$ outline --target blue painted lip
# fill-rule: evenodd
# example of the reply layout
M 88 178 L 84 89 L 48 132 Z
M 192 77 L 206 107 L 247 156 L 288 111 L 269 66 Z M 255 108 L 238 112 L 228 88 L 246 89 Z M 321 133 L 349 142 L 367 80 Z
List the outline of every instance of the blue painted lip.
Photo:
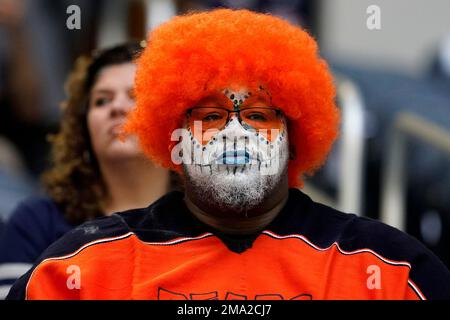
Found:
M 217 159 L 217 163 L 219 164 L 234 165 L 242 165 L 250 163 L 250 156 L 248 152 L 243 150 L 238 150 L 234 151 L 229 151 L 225 152 Z

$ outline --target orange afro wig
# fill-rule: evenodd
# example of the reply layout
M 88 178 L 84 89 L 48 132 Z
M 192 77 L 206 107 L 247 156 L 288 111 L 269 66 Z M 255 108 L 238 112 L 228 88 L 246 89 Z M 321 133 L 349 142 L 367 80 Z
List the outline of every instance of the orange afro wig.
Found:
M 130 114 L 125 128 L 127 132 L 137 134 L 143 151 L 154 161 L 167 168 L 181 172 L 181 168 L 171 161 L 171 149 L 174 145 L 170 140 L 173 130 L 183 127 L 186 111 L 210 93 L 227 88 L 231 83 L 251 87 L 262 85 L 271 93 L 273 105 L 282 110 L 287 118 L 290 145 L 296 155 L 289 162 L 289 186 L 303 186 L 303 174 L 311 174 L 322 165 L 338 133 L 339 111 L 335 104 L 335 86 L 326 62 L 319 57 L 317 45 L 313 38 L 301 29 L 284 20 L 268 14 L 260 14 L 245 10 L 218 9 L 211 11 L 178 16 L 163 24 L 150 33 L 147 47 L 137 61 L 136 88 L 136 108 Z

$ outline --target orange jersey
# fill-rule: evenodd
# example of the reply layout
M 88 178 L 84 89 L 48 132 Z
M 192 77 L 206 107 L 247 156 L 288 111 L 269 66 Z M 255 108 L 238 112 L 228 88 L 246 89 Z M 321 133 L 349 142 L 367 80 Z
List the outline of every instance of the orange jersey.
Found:
M 183 201 L 183 194 L 176 192 L 170 193 L 147 208 L 128 211 L 87 223 L 71 231 L 47 249 L 36 265 L 15 284 L 9 294 L 8 299 L 170 299 L 185 300 L 218 299 L 222 300 L 359 299 L 450 299 L 450 273 L 434 255 L 415 239 L 395 229 L 373 220 L 342 213 L 314 202 L 299 190 L 291 189 L 288 202 L 276 219 L 263 231 L 257 234 L 244 236 L 225 235 L 203 224 L 188 211 Z

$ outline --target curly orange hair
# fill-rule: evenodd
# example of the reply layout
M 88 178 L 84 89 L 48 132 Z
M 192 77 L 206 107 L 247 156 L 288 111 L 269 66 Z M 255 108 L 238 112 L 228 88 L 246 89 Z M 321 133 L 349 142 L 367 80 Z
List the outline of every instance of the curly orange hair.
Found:
M 214 91 L 221 90 L 232 84 L 244 85 L 248 87 L 264 86 L 271 93 L 273 105 L 281 109 L 287 117 L 290 143 L 296 155 L 289 163 L 289 186 L 303 186 L 302 174 L 311 174 L 322 165 L 337 135 L 340 115 L 335 103 L 335 87 L 327 63 L 318 56 L 317 44 L 308 33 L 284 20 L 268 14 L 260 14 L 245 10 L 218 9 L 209 11 L 178 16 L 163 24 L 150 33 L 147 47 L 137 61 L 138 68 L 136 76 L 136 108 L 129 116 L 126 131 L 138 135 L 143 151 L 155 162 L 181 173 L 181 168 L 171 161 L 171 149 L 174 145 L 170 140 L 172 131 L 183 126 L 186 110 Z

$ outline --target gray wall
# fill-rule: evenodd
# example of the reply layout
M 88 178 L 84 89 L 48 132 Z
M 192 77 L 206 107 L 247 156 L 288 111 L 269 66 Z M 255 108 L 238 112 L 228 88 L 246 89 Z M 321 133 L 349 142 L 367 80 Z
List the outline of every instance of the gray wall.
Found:
M 321 0 L 319 12 L 319 25 L 320 43 L 322 52 L 328 56 L 343 62 L 394 70 L 413 75 L 420 75 L 427 67 L 439 40 L 450 34 L 450 0 Z M 366 10 L 369 5 L 378 5 L 381 10 L 381 30 L 368 30 L 366 23 L 368 16 Z

